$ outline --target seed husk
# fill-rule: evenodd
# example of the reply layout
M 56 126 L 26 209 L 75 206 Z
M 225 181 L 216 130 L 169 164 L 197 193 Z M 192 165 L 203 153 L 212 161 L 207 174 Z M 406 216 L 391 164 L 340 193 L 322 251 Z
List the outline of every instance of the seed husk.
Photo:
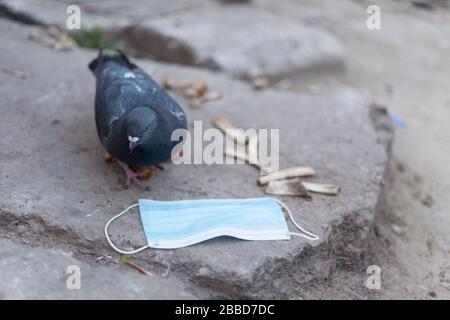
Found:
M 268 184 L 271 181 L 275 180 L 279 180 L 298 177 L 314 176 L 315 172 L 313 168 L 311 167 L 290 167 L 292 168 L 288 168 L 280 170 L 276 172 L 271 173 L 271 174 L 259 177 L 257 182 L 260 186 Z
M 312 182 L 307 182 L 303 181 L 302 183 L 305 188 L 309 191 L 315 193 L 325 194 L 330 195 L 337 195 L 341 192 L 341 187 L 336 185 L 330 184 L 324 184 Z
M 278 180 L 270 181 L 263 191 L 267 194 L 276 195 L 295 196 L 299 196 L 309 198 L 311 198 L 311 196 L 307 189 L 305 188 L 300 179 L 297 178 L 295 179 Z
M 241 144 L 246 144 L 247 140 L 247 136 L 244 135 L 243 130 L 238 129 L 233 126 L 228 120 L 222 117 L 215 117 L 217 118 L 213 119 L 213 124 L 219 129 L 226 135 L 237 142 Z

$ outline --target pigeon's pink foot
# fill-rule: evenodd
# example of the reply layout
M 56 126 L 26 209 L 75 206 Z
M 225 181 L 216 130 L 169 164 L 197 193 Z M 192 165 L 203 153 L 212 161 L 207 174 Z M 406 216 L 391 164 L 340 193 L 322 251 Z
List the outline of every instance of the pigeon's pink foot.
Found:
M 141 177 L 145 177 L 149 174 L 146 172 L 136 172 L 131 169 L 129 165 L 122 162 L 118 161 L 118 163 L 125 172 L 127 177 L 127 186 L 129 186 L 132 184 L 138 185 L 137 186 L 142 189 L 145 189 L 145 187 L 142 183 L 138 178 Z

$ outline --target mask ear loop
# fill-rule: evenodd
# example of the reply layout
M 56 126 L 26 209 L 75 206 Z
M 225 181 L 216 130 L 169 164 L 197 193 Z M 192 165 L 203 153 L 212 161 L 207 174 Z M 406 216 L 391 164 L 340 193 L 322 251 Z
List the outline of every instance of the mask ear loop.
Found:
M 306 230 L 297 223 L 294 219 L 292 215 L 290 210 L 284 203 L 277 199 L 274 199 L 280 206 L 286 210 L 290 218 L 293 223 L 299 230 L 303 232 L 303 234 L 301 233 L 290 232 L 291 236 L 292 235 L 303 237 L 307 239 L 315 241 L 315 240 L 319 240 L 319 236 L 310 232 Z
M 149 245 L 148 244 L 140 248 L 134 250 L 128 251 L 122 250 L 116 247 L 111 240 L 108 234 L 108 228 L 111 223 L 131 209 L 139 205 L 138 203 L 137 203 L 130 206 L 120 213 L 110 219 L 105 226 L 104 230 L 107 240 L 113 249 L 122 254 L 126 254 L 128 255 L 137 253 L 149 247 Z

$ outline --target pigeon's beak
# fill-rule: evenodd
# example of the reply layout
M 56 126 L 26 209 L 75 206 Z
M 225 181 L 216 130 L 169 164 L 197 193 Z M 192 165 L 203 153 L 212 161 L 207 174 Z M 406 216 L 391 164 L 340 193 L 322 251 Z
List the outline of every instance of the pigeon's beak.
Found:
M 135 137 L 128 136 L 130 137 L 128 137 L 129 143 L 129 152 L 132 153 L 132 152 L 139 143 L 139 138 Z
M 136 142 L 130 142 L 129 145 L 129 153 L 132 153 L 135 148 L 136 147 L 138 143 Z

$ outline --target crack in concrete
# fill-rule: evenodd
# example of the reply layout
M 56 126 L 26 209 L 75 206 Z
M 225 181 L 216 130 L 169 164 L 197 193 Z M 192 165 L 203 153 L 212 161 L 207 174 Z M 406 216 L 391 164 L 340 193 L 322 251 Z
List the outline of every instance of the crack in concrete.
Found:
M 0 18 L 4 18 L 10 20 L 19 22 L 30 25 L 39 26 L 46 26 L 44 25 L 46 24 L 41 21 L 37 20 L 31 16 L 30 15 L 14 11 L 5 5 L 0 3 Z
M 69 229 L 63 229 L 49 224 L 41 217 L 35 214 L 24 216 L 17 216 L 0 208 L 0 237 L 8 239 L 19 244 L 24 244 L 51 249 L 57 248 L 67 252 L 71 252 L 77 258 L 91 265 L 98 265 L 97 258 L 101 256 L 106 256 L 110 255 L 110 251 L 106 250 L 107 247 L 99 240 L 92 241 L 88 241 L 77 236 L 75 232 Z M 111 264 L 114 262 L 106 259 L 102 264 Z M 27 228 L 20 228 L 24 225 Z

